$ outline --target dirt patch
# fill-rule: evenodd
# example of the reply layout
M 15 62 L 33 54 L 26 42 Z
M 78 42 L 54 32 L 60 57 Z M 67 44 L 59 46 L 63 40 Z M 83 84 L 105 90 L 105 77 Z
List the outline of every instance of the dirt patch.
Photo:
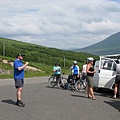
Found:
M 36 71 L 45 72 L 35 67 L 29 66 L 29 65 L 25 67 L 25 70 L 31 70 Z M 6 64 L 11 64 L 9 65 L 13 66 L 13 62 L 8 60 L 2 60 L 2 62 Z

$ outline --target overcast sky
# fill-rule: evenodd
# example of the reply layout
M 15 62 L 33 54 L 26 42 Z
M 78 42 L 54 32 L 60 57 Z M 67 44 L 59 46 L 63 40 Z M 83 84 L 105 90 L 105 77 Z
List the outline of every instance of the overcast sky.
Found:
M 61 49 L 76 48 L 82 48 L 93 44 L 101 41 L 113 34 L 120 32 L 120 0 L 0 0 L 0 37 L 3 37 L 25 42 L 37 44 L 44 46 L 57 48 Z

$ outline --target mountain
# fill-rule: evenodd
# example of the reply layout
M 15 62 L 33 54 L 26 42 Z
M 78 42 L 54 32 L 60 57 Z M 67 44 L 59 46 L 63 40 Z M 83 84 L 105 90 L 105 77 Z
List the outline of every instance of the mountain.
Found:
M 120 32 L 117 33 L 110 36 L 104 40 L 102 41 L 87 47 L 75 50 L 75 51 L 80 52 L 80 51 L 83 52 L 90 53 L 96 55 L 103 55 L 116 54 L 120 54 Z

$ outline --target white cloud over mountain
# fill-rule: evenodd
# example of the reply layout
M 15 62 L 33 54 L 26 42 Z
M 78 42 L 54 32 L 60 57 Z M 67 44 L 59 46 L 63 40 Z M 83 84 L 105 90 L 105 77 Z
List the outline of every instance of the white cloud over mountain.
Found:
M 0 17 L 0 37 L 10 38 L 21 41 L 37 44 L 50 47 L 54 47 L 62 49 L 73 48 L 81 48 L 98 42 L 115 33 L 120 31 L 120 4 L 119 0 L 98 0 L 100 1 L 94 0 L 54 0 L 22 0 L 18 1 L 16 0 L 0 0 L 0 12 L 1 10 Z

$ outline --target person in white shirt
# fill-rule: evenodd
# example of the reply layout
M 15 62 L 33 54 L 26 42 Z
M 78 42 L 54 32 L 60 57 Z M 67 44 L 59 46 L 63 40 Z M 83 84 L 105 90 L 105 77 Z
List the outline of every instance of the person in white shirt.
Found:
M 87 73 L 86 72 L 87 62 L 83 65 L 82 70 L 82 75 L 81 79 L 82 77 L 84 87 L 86 87 L 86 82 L 87 84 L 86 79 Z
M 82 80 L 85 80 L 86 78 L 87 73 L 86 72 L 87 62 L 83 65 L 82 69 L 82 73 L 83 75 Z

